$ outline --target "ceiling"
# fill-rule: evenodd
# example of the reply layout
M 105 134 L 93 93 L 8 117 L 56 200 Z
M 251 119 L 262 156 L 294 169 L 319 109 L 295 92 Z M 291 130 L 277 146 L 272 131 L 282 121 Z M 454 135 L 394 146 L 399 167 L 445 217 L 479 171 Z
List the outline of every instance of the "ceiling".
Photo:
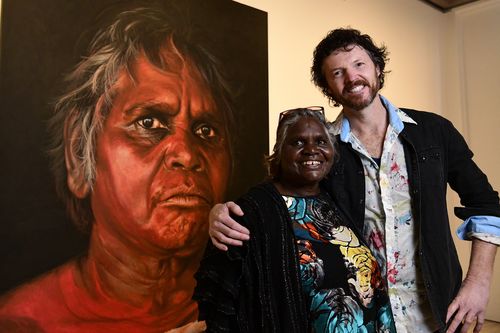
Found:
M 419 0 L 421 1 L 428 4 L 437 9 L 443 12 L 446 12 L 454 8 L 467 4 L 479 1 L 480 0 Z

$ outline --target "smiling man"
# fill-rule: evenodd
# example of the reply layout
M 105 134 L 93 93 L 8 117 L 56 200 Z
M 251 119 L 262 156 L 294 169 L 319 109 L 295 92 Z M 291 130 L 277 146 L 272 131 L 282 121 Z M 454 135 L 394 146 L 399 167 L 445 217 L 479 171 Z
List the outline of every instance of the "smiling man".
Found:
M 111 24 L 94 38 L 88 57 L 81 61 L 69 76 L 67 92 L 58 101 L 52 123 L 54 168 L 59 192 L 76 224 L 92 233 L 87 256 L 72 261 L 4 296 L 0 301 L 0 331 L 21 332 L 162 332 L 181 327 L 192 332 L 203 330 L 203 323 L 191 323 L 197 319 L 197 304 L 190 299 L 195 283 L 193 275 L 197 268 L 208 237 L 207 217 L 210 207 L 223 199 L 230 178 L 232 157 L 229 131 L 232 121 L 231 94 L 214 57 L 176 20 L 180 13 L 159 8 L 139 8 L 121 13 Z

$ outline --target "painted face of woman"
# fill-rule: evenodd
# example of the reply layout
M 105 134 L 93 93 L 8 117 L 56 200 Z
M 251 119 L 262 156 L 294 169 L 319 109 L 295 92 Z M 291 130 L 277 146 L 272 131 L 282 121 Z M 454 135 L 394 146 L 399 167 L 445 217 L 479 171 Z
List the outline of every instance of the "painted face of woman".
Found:
M 97 175 L 91 198 L 96 224 L 106 224 L 119 235 L 142 249 L 174 250 L 195 249 L 206 240 L 208 232 L 208 212 L 214 204 L 223 200 L 231 168 L 231 158 L 223 112 L 218 109 L 210 92 L 193 63 L 188 59 L 173 60 L 168 70 L 161 70 L 150 63 L 143 55 L 133 66 L 133 81 L 127 73 L 122 74 L 114 87 L 116 92 L 112 107 L 97 141 L 96 169 Z M 165 57 L 171 56 L 166 49 Z

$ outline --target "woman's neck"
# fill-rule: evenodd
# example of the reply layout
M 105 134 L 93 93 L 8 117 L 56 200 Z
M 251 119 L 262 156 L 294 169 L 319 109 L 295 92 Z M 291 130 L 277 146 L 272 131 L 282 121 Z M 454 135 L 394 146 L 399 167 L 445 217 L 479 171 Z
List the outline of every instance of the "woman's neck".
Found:
M 285 185 L 278 180 L 273 182 L 278 191 L 281 195 L 294 196 L 312 196 L 316 195 L 320 193 L 320 188 L 318 183 L 311 185 L 300 187 Z

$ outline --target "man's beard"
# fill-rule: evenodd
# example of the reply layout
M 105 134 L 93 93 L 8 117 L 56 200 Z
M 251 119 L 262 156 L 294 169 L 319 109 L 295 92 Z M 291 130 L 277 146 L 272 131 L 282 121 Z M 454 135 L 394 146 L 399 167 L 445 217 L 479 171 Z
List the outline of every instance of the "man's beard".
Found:
M 344 107 L 358 111 L 363 109 L 370 105 L 373 101 L 377 95 L 379 90 L 379 85 L 378 78 L 374 85 L 370 85 L 368 81 L 361 79 L 359 79 L 345 86 L 343 90 L 342 94 L 332 95 L 333 100 Z M 369 93 L 368 97 L 356 96 L 350 96 L 349 91 L 352 87 L 362 85 L 369 88 Z

